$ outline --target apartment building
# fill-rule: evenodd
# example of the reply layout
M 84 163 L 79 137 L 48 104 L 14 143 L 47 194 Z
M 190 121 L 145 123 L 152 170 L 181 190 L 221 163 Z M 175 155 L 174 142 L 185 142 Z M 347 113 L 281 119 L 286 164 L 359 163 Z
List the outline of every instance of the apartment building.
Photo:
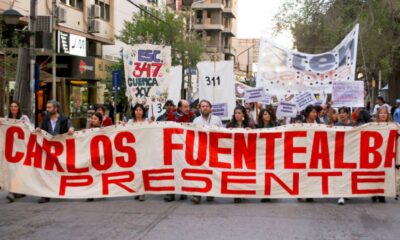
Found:
M 167 0 L 167 5 L 178 12 L 182 10 L 188 11 L 193 20 L 188 21 L 188 28 L 196 31 L 205 42 L 205 54 L 204 59 L 212 60 L 216 61 L 221 60 L 233 60 L 236 53 L 236 51 L 232 44 L 232 40 L 236 35 L 236 27 L 237 5 L 236 0 Z
M 233 39 L 233 46 L 236 50 L 237 53 L 236 56 L 235 68 L 238 76 L 244 76 L 250 78 L 255 75 L 256 70 L 256 66 L 258 61 L 259 55 L 259 51 L 260 39 Z
M 56 0 L 18 1 L 10 0 L 0 3 L 0 12 L 9 9 L 13 9 L 21 13 L 24 17 L 20 19 L 18 26 L 23 26 L 27 23 L 30 27 L 30 34 L 34 34 L 35 38 L 34 48 L 18 50 L 18 67 L 16 79 L 14 98 L 24 102 L 30 102 L 30 98 L 26 100 L 25 95 L 29 95 L 29 81 L 30 77 L 29 70 L 30 63 L 29 56 L 33 56 L 38 67 L 41 82 L 37 97 L 36 112 L 40 112 L 37 120 L 40 122 L 40 114 L 45 108 L 44 104 L 47 100 L 52 99 L 52 89 L 56 88 L 56 99 L 61 101 L 63 112 L 70 117 L 74 126 L 78 128 L 86 126 L 88 107 L 98 103 L 103 103 L 103 99 L 98 97 L 98 90 L 100 86 L 100 80 L 104 79 L 107 68 L 111 63 L 101 58 L 103 45 L 114 45 L 114 0 Z M 52 58 L 53 51 L 52 36 L 54 30 L 56 34 L 56 59 Z M 35 15 L 30 12 L 32 2 L 36 3 L 36 17 L 30 23 L 30 16 Z M 56 86 L 52 82 L 53 75 L 52 66 L 55 59 L 56 61 Z M 27 31 L 26 26 L 19 31 Z

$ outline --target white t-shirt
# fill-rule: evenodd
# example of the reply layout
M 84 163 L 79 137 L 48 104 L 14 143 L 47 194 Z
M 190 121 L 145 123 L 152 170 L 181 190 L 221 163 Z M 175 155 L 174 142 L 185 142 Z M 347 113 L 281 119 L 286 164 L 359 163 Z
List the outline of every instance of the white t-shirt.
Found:
M 373 110 L 373 111 L 372 115 L 376 115 L 378 111 L 378 110 L 381 106 L 378 104 L 376 104 Z M 391 106 L 385 103 L 385 104 L 382 105 L 382 106 L 387 108 L 389 113 L 391 112 Z
M 206 120 L 201 114 L 200 116 L 195 118 L 193 122 L 193 123 L 197 125 L 212 126 L 223 127 L 221 119 L 217 116 L 213 115 L 210 113 L 210 114 Z

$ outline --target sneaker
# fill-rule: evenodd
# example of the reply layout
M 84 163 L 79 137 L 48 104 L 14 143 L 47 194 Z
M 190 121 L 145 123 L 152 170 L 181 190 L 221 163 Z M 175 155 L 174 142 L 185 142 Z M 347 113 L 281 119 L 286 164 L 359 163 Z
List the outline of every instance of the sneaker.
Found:
M 93 202 L 94 200 L 94 198 L 90 198 L 86 199 L 86 202 Z
M 12 194 L 11 192 L 7 194 L 6 198 L 9 202 L 10 203 L 14 202 L 15 201 L 15 197 L 13 193 Z
M 262 203 L 270 202 L 270 199 L 268 198 L 264 198 L 262 199 L 261 200 Z
M 385 197 L 384 196 L 380 196 L 379 198 L 378 196 L 378 201 L 381 203 L 385 203 L 386 201 Z
M 46 203 L 50 201 L 50 198 L 42 197 L 38 200 L 38 202 L 39 204 Z
M 22 198 L 26 196 L 25 194 L 20 194 L 14 193 L 15 200 L 16 199 Z
M 312 198 L 306 198 L 306 202 L 314 202 L 314 199 Z
M 190 199 L 192 203 L 196 205 L 201 203 L 201 197 L 199 196 L 191 196 L 191 198 Z
M 206 201 L 209 202 L 213 202 L 215 198 L 213 197 L 206 197 Z
M 138 197 L 138 201 L 142 201 L 141 202 L 145 200 L 145 196 L 143 195 L 139 195 Z
M 170 202 L 175 200 L 175 195 L 173 194 L 167 194 L 166 196 L 165 194 L 164 201 L 166 202 Z
M 241 198 L 234 198 L 234 203 L 241 203 L 243 199 Z
M 376 202 L 377 201 L 377 197 L 375 196 L 374 196 L 370 199 L 372 199 L 372 202 Z
M 339 198 L 337 204 L 340 205 L 344 205 L 345 203 L 345 199 L 343 198 Z
M 180 195 L 180 200 L 186 200 L 187 199 L 187 195 Z

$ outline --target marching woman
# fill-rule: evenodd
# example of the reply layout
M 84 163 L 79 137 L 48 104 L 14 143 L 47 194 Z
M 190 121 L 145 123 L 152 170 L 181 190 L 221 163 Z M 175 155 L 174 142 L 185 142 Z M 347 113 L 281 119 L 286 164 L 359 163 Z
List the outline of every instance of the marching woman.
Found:
M 382 105 L 377 109 L 376 122 L 381 123 L 386 123 L 393 122 L 392 117 L 390 113 L 389 109 L 390 108 L 385 105 Z M 386 200 L 384 196 L 375 196 L 373 197 L 372 198 L 373 203 L 374 202 L 378 201 L 382 203 L 386 202 Z
M 227 125 L 226 127 L 229 128 L 242 128 L 247 129 L 254 128 L 254 125 L 251 125 L 249 115 L 248 115 L 245 107 L 241 106 L 237 106 L 234 110 L 234 115 L 233 115 L 231 120 Z M 234 203 L 240 203 L 244 200 L 241 198 L 234 198 Z
M 32 127 L 29 118 L 25 115 L 23 115 L 21 111 L 20 105 L 17 101 L 13 101 L 10 103 L 9 110 L 8 119 L 22 120 L 25 123 L 30 127 Z M 19 194 L 10 192 L 6 197 L 7 200 L 11 203 L 15 201 L 15 199 L 21 198 L 26 196 L 23 194 Z
M 353 127 L 353 122 L 351 121 L 350 114 L 350 109 L 346 107 L 343 107 L 339 109 L 339 122 L 336 123 L 335 126 L 342 126 Z M 339 197 L 337 204 L 340 205 L 344 205 L 345 203 L 345 198 L 341 197 L 340 199 Z
M 146 108 L 141 104 L 136 104 L 132 109 L 132 117 L 128 122 L 128 124 L 148 123 L 151 123 L 152 121 L 151 119 L 147 119 L 146 116 Z M 139 196 L 135 196 L 135 200 L 142 201 L 146 200 L 145 199 L 145 195 L 137 195 Z
M 89 127 L 89 129 L 94 128 L 98 128 L 102 127 L 103 121 L 103 115 L 99 112 L 95 112 L 91 117 Z M 94 198 L 88 198 L 89 199 L 85 200 L 89 202 L 94 201 Z

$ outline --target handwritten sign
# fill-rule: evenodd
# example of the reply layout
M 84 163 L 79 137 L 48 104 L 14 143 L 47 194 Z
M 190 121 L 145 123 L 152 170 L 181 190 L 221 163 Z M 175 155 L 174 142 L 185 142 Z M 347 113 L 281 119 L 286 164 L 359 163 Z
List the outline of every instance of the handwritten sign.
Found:
M 298 108 L 296 103 L 293 103 L 285 101 L 280 101 L 277 108 L 277 113 L 275 114 L 279 117 L 296 117 Z
M 251 103 L 261 101 L 265 99 L 265 91 L 264 87 L 260 87 L 256 88 L 251 88 L 245 89 L 245 97 L 246 103 Z
M 362 81 L 346 82 L 340 81 L 342 82 L 333 82 L 333 87 L 332 96 L 333 106 L 336 107 L 363 107 L 364 105 L 364 82 Z
M 316 101 L 315 97 L 313 93 L 309 91 L 305 91 L 307 92 L 303 92 L 295 96 L 295 102 L 297 105 L 299 111 L 300 111 L 304 110 L 307 106 L 311 104 L 315 104 L 316 102 Z

